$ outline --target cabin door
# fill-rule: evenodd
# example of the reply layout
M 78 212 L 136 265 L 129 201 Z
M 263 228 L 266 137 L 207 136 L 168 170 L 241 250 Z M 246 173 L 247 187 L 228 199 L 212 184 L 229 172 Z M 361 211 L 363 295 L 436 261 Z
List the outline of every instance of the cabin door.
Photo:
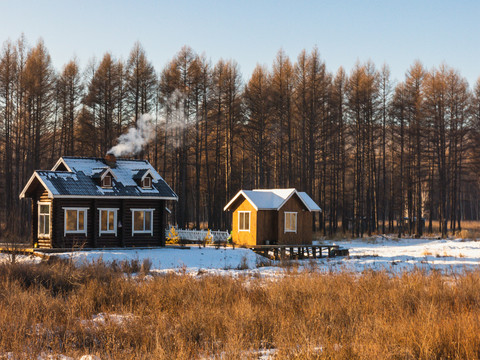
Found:
M 36 246 L 47 246 L 51 245 L 51 209 L 52 207 L 50 202 L 38 202 L 38 225 Z

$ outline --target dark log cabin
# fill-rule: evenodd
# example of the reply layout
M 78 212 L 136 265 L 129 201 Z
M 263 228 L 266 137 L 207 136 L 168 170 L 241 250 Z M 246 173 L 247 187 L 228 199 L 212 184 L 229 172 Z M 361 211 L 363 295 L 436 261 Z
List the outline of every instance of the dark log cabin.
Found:
M 298 192 L 294 189 L 259 189 L 255 190 L 240 190 L 225 207 L 224 211 L 232 211 L 232 238 L 235 243 L 254 246 L 259 245 L 270 245 L 274 244 L 283 245 L 311 245 L 313 235 L 312 230 L 313 212 L 321 211 L 320 207 L 304 192 Z
M 177 196 L 149 162 L 145 160 L 117 159 L 112 155 L 108 155 L 104 158 L 62 157 L 50 171 L 36 170 L 21 193 L 19 198 L 32 198 L 32 245 L 41 248 L 115 247 L 165 246 L 165 207 L 168 200 L 178 200 Z

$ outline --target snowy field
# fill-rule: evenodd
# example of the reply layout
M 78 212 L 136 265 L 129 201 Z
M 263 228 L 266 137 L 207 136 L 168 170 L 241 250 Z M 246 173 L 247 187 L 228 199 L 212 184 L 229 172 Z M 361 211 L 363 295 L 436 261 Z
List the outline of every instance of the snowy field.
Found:
M 453 239 L 395 239 L 380 237 L 376 237 L 369 240 L 337 241 L 336 244 L 349 249 L 350 256 L 346 258 L 339 258 L 329 259 L 321 265 L 325 270 L 332 269 L 336 270 L 343 269 L 350 271 L 359 272 L 366 269 L 383 270 L 390 272 L 397 272 L 410 271 L 416 268 L 428 270 L 436 269 L 446 273 L 460 273 L 465 271 L 478 269 L 480 264 L 480 242 L 471 240 Z
M 272 276 L 280 276 L 292 270 L 292 264 L 297 271 L 313 271 L 326 272 L 343 270 L 355 272 L 361 272 L 367 269 L 378 270 L 384 270 L 394 273 L 412 270 L 416 268 L 428 270 L 437 269 L 447 274 L 452 273 L 460 273 L 466 270 L 473 270 L 479 268 L 480 262 L 480 242 L 460 239 L 442 239 L 438 240 L 424 239 L 399 239 L 380 237 L 348 241 L 324 242 L 350 249 L 350 257 L 329 258 L 304 260 L 291 262 L 290 266 L 266 259 L 249 250 L 240 248 L 200 248 L 196 246 L 192 246 L 188 249 L 169 247 L 158 249 L 135 249 L 82 251 L 58 254 L 54 255 L 67 259 L 71 259 L 78 264 L 95 261 L 101 259 L 106 262 L 117 262 L 137 260 L 141 263 L 147 257 L 152 263 L 151 269 L 152 273 L 179 272 L 185 272 L 193 275 L 205 273 L 236 276 L 241 275 Z M 37 258 L 19 256 L 16 261 L 38 262 L 42 260 Z M 0 261 L 4 262 L 9 260 L 9 255 L 0 254 Z

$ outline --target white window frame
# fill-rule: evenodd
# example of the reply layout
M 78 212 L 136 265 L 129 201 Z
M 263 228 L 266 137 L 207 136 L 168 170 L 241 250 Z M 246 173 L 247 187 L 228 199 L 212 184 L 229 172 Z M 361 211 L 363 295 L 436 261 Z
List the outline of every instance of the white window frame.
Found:
M 85 234 L 85 237 L 87 237 L 88 219 L 88 212 L 89 208 L 87 207 L 63 207 L 64 213 L 64 237 L 68 234 Z M 67 230 L 66 227 L 67 222 L 66 218 L 67 210 L 76 210 L 77 212 L 77 230 Z M 79 218 L 78 214 L 83 211 L 84 213 L 84 229 L 82 230 L 78 230 L 79 224 Z
M 39 201 L 37 202 L 38 210 L 38 219 L 37 217 L 38 222 L 37 226 L 38 230 L 38 236 L 47 237 L 51 236 L 50 235 L 51 215 L 51 203 L 49 202 L 43 202 Z M 47 205 L 49 206 L 48 217 L 49 215 L 49 220 L 48 233 L 44 233 L 40 232 L 40 216 L 44 216 L 48 214 L 42 214 L 40 213 L 40 209 L 41 205 Z
M 146 176 L 142 181 L 142 187 L 146 189 L 151 189 L 152 187 L 152 178 L 150 176 Z M 149 186 L 145 185 L 145 180 L 146 180 L 148 179 L 150 184 Z
M 251 211 L 238 211 L 238 229 L 239 233 L 241 231 L 250 232 L 251 226 Z M 248 214 L 248 220 L 249 218 L 248 225 L 249 223 L 248 229 L 241 229 L 240 226 L 240 220 L 241 214 Z
M 284 212 L 284 233 L 290 232 L 295 233 L 297 233 L 298 219 L 298 213 L 296 212 Z M 293 230 L 287 229 L 286 224 L 287 226 L 287 214 L 289 215 L 294 214 L 295 216 L 295 230 Z
M 117 213 L 119 209 L 120 208 L 98 208 L 99 214 L 99 237 L 103 234 L 113 234 L 117 237 Z M 107 213 L 107 219 L 109 219 L 109 213 L 112 212 L 114 213 L 114 219 L 113 221 L 114 225 L 114 229 L 112 230 L 108 230 L 108 222 L 107 225 L 107 230 L 102 230 L 102 211 L 106 211 Z
M 136 234 L 149 234 L 153 237 L 153 212 L 156 210 L 153 208 L 148 208 L 144 209 L 136 208 L 131 208 L 132 218 L 132 224 L 131 222 L 132 230 L 132 237 Z M 143 223 L 144 230 L 135 230 L 134 225 L 134 213 L 136 212 L 150 212 L 151 214 L 151 226 L 150 230 L 145 230 L 145 214 L 144 217 L 144 225 Z
M 112 184 L 113 180 L 111 175 L 109 174 L 108 174 L 101 180 L 102 184 L 102 187 L 105 188 L 112 188 Z M 105 183 L 107 178 L 111 179 L 110 180 L 110 184 L 109 185 Z

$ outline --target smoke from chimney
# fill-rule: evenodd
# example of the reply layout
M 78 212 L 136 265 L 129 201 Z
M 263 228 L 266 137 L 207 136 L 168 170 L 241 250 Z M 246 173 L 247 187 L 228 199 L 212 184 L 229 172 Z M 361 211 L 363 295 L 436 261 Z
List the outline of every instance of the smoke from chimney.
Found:
M 127 133 L 121 135 L 118 139 L 118 144 L 112 147 L 106 154 L 111 154 L 117 157 L 125 155 L 134 155 L 140 152 L 145 145 L 154 137 L 155 131 L 151 116 L 148 114 L 143 114 L 139 119 L 135 127 L 129 128 Z

